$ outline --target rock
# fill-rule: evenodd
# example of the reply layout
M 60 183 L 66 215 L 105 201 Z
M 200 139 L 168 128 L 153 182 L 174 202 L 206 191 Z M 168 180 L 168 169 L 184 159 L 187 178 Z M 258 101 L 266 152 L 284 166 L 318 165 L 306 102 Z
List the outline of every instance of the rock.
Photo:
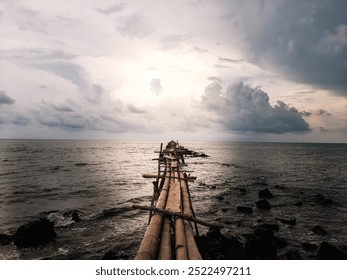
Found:
M 279 190 L 282 190 L 286 188 L 280 185 L 276 185 L 273 187 Z
M 14 244 L 19 248 L 33 247 L 37 247 L 43 245 L 45 245 L 55 240 L 56 234 L 54 230 L 54 223 L 44 218 L 45 219 L 40 219 L 23 225 L 18 228 L 14 236 Z
M 200 252 L 204 260 L 238 260 L 246 258 L 245 251 L 243 244 L 238 238 L 234 237 L 226 236 L 223 234 L 219 234 L 217 239 L 213 237 L 213 238 L 206 236 L 208 235 L 202 236 L 196 236 L 196 242 L 198 246 Z
M 5 234 L 0 234 L 0 245 L 7 245 L 11 243 L 13 239 L 12 236 Z
M 239 189 L 239 190 L 241 194 L 246 194 L 247 190 L 248 189 L 242 188 Z
M 239 206 L 237 206 L 237 210 L 238 212 L 247 213 L 252 213 L 253 211 L 251 207 Z
M 219 240 L 221 239 L 221 235 L 220 228 L 209 228 L 209 230 L 206 234 L 206 238 L 210 239 L 211 240 Z
M 283 254 L 278 257 L 279 260 L 302 260 L 302 258 L 300 254 L 297 250 L 291 250 Z
M 319 194 L 315 196 L 315 199 L 316 203 L 317 203 L 324 206 L 331 206 L 333 204 L 333 200 L 332 199 L 328 199 L 323 196 L 324 195 Z
M 302 248 L 306 251 L 315 251 L 319 248 L 318 247 L 317 245 L 306 242 L 305 242 L 303 243 L 302 244 Z
M 279 226 L 276 224 L 270 224 L 264 223 L 266 224 L 261 224 L 254 227 L 259 227 L 263 228 L 270 229 L 273 231 L 279 231 Z
M 347 260 L 347 254 L 342 251 L 338 248 L 332 245 L 327 242 L 323 241 L 320 245 L 316 258 L 316 259 L 321 260 Z
M 287 219 L 277 218 L 275 219 L 281 222 L 281 223 L 291 225 L 295 225 L 296 223 L 296 218 Z
M 267 210 L 271 209 L 271 205 L 270 204 L 266 199 L 261 199 L 263 200 L 258 200 L 260 201 L 256 202 L 256 206 L 261 209 L 266 210 Z
M 320 203 L 324 206 L 331 206 L 333 204 L 333 200 L 331 199 L 326 199 Z
M 255 260 L 258 259 L 270 259 L 272 260 L 277 258 L 277 249 L 275 245 L 269 240 L 259 239 L 261 238 L 256 238 L 254 239 L 248 239 L 246 242 L 245 247 L 247 259 Z
M 220 195 L 216 197 L 218 200 L 224 200 L 225 199 L 224 196 Z
M 299 202 L 295 203 L 296 206 L 300 207 L 304 204 L 303 203 L 302 201 L 297 201 Z
M 258 192 L 259 198 L 270 198 L 270 199 L 274 197 L 274 195 L 270 192 L 268 188 L 264 188 L 266 189 L 261 190 Z
M 276 236 L 275 235 L 272 239 L 273 244 L 278 248 L 282 248 L 286 247 L 289 243 L 284 239 Z
M 77 222 L 81 221 L 80 217 L 79 216 L 80 212 L 77 210 L 73 210 L 65 212 L 64 212 L 63 216 L 67 218 L 71 218 L 73 221 Z
M 312 232 L 318 235 L 326 235 L 327 233 L 321 226 L 317 225 L 315 226 L 311 229 Z
M 259 238 L 262 239 L 272 239 L 274 237 L 274 233 L 273 230 L 272 230 L 268 228 L 256 227 L 254 230 L 254 236 Z

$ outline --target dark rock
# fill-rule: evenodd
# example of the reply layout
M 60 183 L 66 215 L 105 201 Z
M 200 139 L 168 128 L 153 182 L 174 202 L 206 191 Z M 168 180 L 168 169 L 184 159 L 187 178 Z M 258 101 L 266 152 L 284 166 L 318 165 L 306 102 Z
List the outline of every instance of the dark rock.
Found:
M 70 210 L 72 211 L 68 211 L 63 214 L 63 216 L 67 218 L 71 218 L 73 221 L 77 222 L 81 221 L 79 214 L 80 216 L 80 212 L 77 210 Z
M 323 241 L 320 245 L 316 258 L 316 259 L 321 260 L 347 260 L 347 254 L 342 251 L 338 248 L 332 245 L 327 242 Z
M 286 188 L 280 185 L 276 185 L 273 187 L 279 190 L 282 190 Z
M 266 188 L 262 190 L 261 190 L 258 192 L 259 198 L 272 198 L 275 196 L 268 190 L 270 189 Z
M 272 239 L 273 244 L 278 248 L 282 248 L 286 247 L 289 243 L 284 239 L 276 236 L 275 235 Z
M 37 247 L 43 245 L 45 245 L 55 240 L 56 234 L 54 230 L 54 223 L 44 218 L 45 219 L 40 219 L 23 225 L 18 228 L 14 236 L 14 244 L 19 248 L 33 247 Z
M 275 219 L 281 222 L 281 223 L 291 225 L 295 225 L 296 223 L 296 218 L 287 219 L 277 218 Z
M 261 199 L 263 200 L 258 200 L 260 201 L 256 202 L 256 206 L 261 209 L 266 210 L 267 210 L 271 209 L 271 205 L 270 204 L 266 199 Z
M 306 242 L 305 242 L 303 243 L 302 244 L 302 248 L 306 251 L 315 251 L 319 248 L 318 247 L 317 245 Z
M 245 251 L 243 244 L 238 238 L 234 237 L 226 236 L 219 233 L 218 238 L 213 237 L 213 238 L 206 236 L 208 235 L 202 236 L 196 236 L 195 239 L 203 259 L 208 260 L 240 260 L 246 258 Z
M 12 236 L 5 234 L 0 234 L 0 245 L 7 245 L 11 243 L 13 239 Z
M 247 190 L 245 188 L 241 188 L 239 189 L 241 194 L 246 194 Z
M 210 239 L 211 240 L 219 240 L 221 239 L 221 235 L 220 228 L 209 228 L 209 230 L 206 234 L 206 238 Z
M 225 199 L 224 196 L 220 195 L 216 197 L 218 200 L 224 200 Z
M 247 259 L 255 260 L 258 259 L 270 259 L 272 260 L 277 258 L 277 249 L 275 245 L 270 240 L 266 240 L 258 238 L 254 238 L 256 239 L 247 239 L 245 246 L 246 253 Z
M 323 196 L 324 195 L 319 194 L 315 196 L 315 199 L 316 203 L 317 203 L 324 206 L 331 206 L 333 204 L 333 200 L 332 199 L 328 199 Z
M 304 204 L 303 203 L 302 201 L 297 201 L 299 202 L 295 203 L 296 206 L 300 207 Z
M 297 250 L 291 250 L 283 254 L 278 257 L 279 260 L 302 260 L 302 258 L 300 254 Z
M 279 226 L 276 224 L 270 224 L 264 223 L 266 224 L 261 224 L 254 227 L 259 227 L 269 229 L 273 231 L 279 231 Z
M 130 258 L 130 256 L 122 251 L 120 253 L 118 250 L 114 249 L 105 253 L 103 257 L 102 256 L 102 260 L 129 260 Z
M 331 206 L 333 204 L 333 200 L 331 199 L 326 199 L 320 203 L 324 206 Z
M 255 236 L 262 239 L 272 239 L 274 237 L 274 233 L 272 229 L 259 227 L 256 227 L 254 230 L 254 236 Z
M 247 213 L 251 213 L 253 212 L 251 207 L 238 206 L 237 209 L 238 212 Z
M 311 229 L 312 232 L 318 235 L 326 235 L 327 233 L 321 226 L 317 225 L 315 226 Z

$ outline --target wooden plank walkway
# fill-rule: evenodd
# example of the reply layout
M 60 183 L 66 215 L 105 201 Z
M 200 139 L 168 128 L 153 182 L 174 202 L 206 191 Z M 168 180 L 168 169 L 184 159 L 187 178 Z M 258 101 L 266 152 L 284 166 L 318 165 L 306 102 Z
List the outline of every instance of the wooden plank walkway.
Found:
M 144 174 L 143 177 L 148 178 L 157 178 L 153 183 L 153 196 L 150 206 L 132 205 L 136 209 L 149 210 L 150 214 L 149 223 L 143 238 L 139 249 L 135 257 L 136 260 L 151 260 L 155 259 L 168 260 L 172 259 L 185 260 L 197 260 L 202 259 L 195 241 L 192 223 L 194 224 L 196 233 L 198 235 L 198 223 L 210 227 L 222 227 L 221 225 L 204 221 L 195 217 L 190 194 L 188 183 L 197 177 L 187 176 L 180 167 L 186 166 L 184 159 L 185 155 L 191 155 L 195 153 L 179 145 L 178 142 L 170 141 L 163 151 L 163 143 L 160 148 L 158 162 L 158 175 Z

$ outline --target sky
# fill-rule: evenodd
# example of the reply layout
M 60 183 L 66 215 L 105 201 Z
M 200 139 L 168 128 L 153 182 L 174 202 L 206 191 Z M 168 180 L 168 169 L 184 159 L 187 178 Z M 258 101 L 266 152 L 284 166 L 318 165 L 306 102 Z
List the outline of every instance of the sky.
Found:
M 294 142 L 347 142 L 347 16 L 347 0 L 291 0 L 174 0 L 111 1 L 107 0 L 0 0 L 0 139 L 84 139 L 107 140 L 251 141 Z

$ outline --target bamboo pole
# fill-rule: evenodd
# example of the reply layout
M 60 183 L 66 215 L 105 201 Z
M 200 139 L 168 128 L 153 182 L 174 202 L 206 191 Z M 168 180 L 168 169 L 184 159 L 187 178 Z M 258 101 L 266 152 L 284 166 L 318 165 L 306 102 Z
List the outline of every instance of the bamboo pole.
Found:
M 197 260 L 202 259 L 198 249 L 194 238 L 193 229 L 190 223 L 186 221 L 185 222 L 184 224 L 185 228 L 185 233 L 187 244 L 187 251 L 189 259 L 193 259 Z M 186 181 L 184 180 L 184 176 L 182 172 L 179 172 L 179 177 L 182 178 L 181 183 L 182 198 L 183 208 L 183 213 L 186 215 L 191 216 L 191 203 L 188 190 Z
M 160 260 L 171 260 L 172 258 L 171 239 L 171 220 L 169 217 L 165 217 L 164 219 L 161 237 L 159 253 L 158 258 Z
M 187 248 L 187 244 L 186 240 L 184 223 L 182 218 L 177 218 L 175 224 L 175 237 L 176 245 L 175 243 L 176 255 L 176 259 L 179 260 L 187 260 L 188 258 Z
M 147 259 L 148 260 L 156 258 L 159 240 L 160 235 L 162 226 L 162 221 L 163 217 L 156 212 L 152 217 L 141 243 L 140 247 L 134 259 L 137 260 L 143 260 Z M 166 203 L 167 198 L 170 185 L 170 179 L 166 177 L 163 188 L 156 205 L 159 208 L 164 208 Z

